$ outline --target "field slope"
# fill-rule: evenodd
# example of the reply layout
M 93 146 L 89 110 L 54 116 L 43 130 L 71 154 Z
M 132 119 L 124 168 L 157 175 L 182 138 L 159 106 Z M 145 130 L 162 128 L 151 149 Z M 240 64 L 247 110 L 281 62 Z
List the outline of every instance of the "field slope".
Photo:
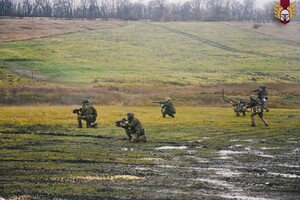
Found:
M 83 31 L 52 36 L 22 41 L 0 43 L 0 62 L 1 74 L 0 91 L 4 97 L 0 103 L 9 104 L 47 103 L 58 104 L 71 104 L 77 102 L 82 98 L 91 98 L 96 104 L 150 105 L 153 99 L 164 98 L 168 95 L 177 99 L 179 104 L 184 105 L 224 105 L 224 94 L 220 98 L 223 88 L 230 99 L 239 95 L 246 96 L 252 90 L 257 88 L 259 84 L 264 84 L 270 89 L 271 105 L 278 107 L 299 107 L 299 82 L 300 78 L 299 69 L 300 49 L 296 37 L 295 42 L 265 33 L 261 33 L 256 30 L 226 23 L 208 22 L 169 23 L 135 22 L 118 23 L 114 22 L 100 22 L 93 28 L 87 28 Z M 52 25 L 46 20 L 50 28 L 56 29 L 62 25 Z M 275 29 L 274 25 L 266 24 L 266 30 Z M 292 33 L 297 32 L 294 28 Z
M 299 67 L 300 49 L 298 44 L 285 40 L 221 23 L 162 23 L 128 22 L 125 26 L 67 34 L 28 41 L 5 43 L 0 43 L 1 51 L 0 58 L 5 66 L 13 70 L 22 69 L 35 71 L 50 81 L 65 84 L 96 85 L 143 85 L 166 83 L 176 83 L 186 85 L 214 83 L 277 82 L 299 83 Z

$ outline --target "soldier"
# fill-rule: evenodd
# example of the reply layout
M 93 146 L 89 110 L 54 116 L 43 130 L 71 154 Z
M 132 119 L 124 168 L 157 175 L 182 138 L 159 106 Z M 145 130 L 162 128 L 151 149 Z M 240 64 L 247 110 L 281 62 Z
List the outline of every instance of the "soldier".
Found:
M 160 102 L 161 104 L 161 112 L 163 117 L 165 118 L 167 114 L 168 115 L 172 117 L 172 118 L 176 117 L 173 115 L 176 114 L 176 111 L 174 106 L 172 102 L 170 97 L 167 97 L 165 101 L 164 102 Z
M 138 119 L 134 117 L 134 113 L 129 112 L 128 114 L 127 112 L 127 117 L 128 117 L 126 122 L 121 124 L 121 127 L 124 128 L 129 139 L 129 141 L 134 142 L 147 142 L 144 129 L 142 125 Z
M 251 95 L 250 98 L 250 102 L 247 106 L 252 108 L 251 118 L 251 122 L 252 122 L 251 126 L 256 126 L 255 123 L 254 117 L 257 113 L 261 119 L 265 125 L 265 126 L 269 126 L 266 120 L 264 119 L 263 114 L 263 104 L 260 99 L 255 97 L 256 96 Z
M 251 91 L 256 93 L 258 98 L 259 98 L 263 105 L 263 109 L 265 109 L 268 113 L 269 111 L 269 110 L 266 105 L 266 101 L 268 100 L 268 91 L 266 87 L 261 85 L 258 89 Z
M 238 102 L 234 103 L 231 101 L 233 107 L 234 105 L 234 111 L 236 114 L 236 116 L 240 116 L 240 112 L 243 113 L 243 116 L 246 116 L 246 102 L 241 98 L 243 97 L 239 96 L 237 97 L 237 101 Z
M 88 100 L 83 100 L 82 103 L 83 103 L 82 108 L 78 109 L 76 109 L 72 112 L 74 113 L 75 110 L 78 110 L 77 114 L 78 123 L 78 127 L 81 128 L 82 128 L 82 121 L 80 120 L 85 120 L 86 122 L 86 127 L 89 128 L 96 128 L 98 127 L 97 123 L 95 123 L 97 116 L 97 112 L 96 110 Z

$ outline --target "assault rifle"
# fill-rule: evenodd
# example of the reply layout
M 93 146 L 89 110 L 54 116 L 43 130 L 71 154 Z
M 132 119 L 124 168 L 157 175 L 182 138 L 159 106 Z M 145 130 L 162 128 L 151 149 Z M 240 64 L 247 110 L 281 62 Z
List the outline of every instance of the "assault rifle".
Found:
M 81 112 L 82 114 L 82 108 L 78 108 L 80 109 L 74 109 L 72 112 L 75 114 L 80 115 Z
M 255 92 L 255 93 L 259 91 L 261 89 L 255 89 L 257 90 L 253 90 L 250 92 Z
M 162 104 L 165 102 L 161 101 L 153 101 L 153 103 L 157 103 Z
M 113 122 L 115 123 L 117 127 L 120 127 L 125 128 L 127 124 L 128 120 L 125 118 L 124 118 L 121 120 Z

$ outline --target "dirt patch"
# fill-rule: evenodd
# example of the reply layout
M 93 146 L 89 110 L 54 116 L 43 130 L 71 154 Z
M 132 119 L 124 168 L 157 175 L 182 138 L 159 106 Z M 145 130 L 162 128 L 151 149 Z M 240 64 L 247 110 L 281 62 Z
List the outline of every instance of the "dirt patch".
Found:
M 36 73 L 35 71 L 23 69 L 12 68 L 12 72 L 13 71 L 21 75 L 28 76 L 26 77 L 31 77 L 36 79 L 44 81 L 47 80 L 48 77 L 46 76 L 41 75 Z
M 125 22 L 119 21 L 109 21 L 95 20 L 91 21 L 87 20 L 63 20 L 45 19 L 36 18 L 32 19 L 0 19 L 0 42 L 7 42 L 11 41 L 24 40 L 36 38 L 47 37 L 53 35 L 89 30 L 95 30 L 100 29 L 111 28 L 121 26 L 125 24 Z

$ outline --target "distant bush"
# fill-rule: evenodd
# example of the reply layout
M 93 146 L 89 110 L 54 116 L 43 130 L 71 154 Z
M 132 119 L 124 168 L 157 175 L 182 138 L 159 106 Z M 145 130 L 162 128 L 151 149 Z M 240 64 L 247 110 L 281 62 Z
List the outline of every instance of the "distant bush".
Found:
M 253 27 L 255 29 L 257 29 L 261 27 L 263 25 L 259 24 L 254 24 Z

